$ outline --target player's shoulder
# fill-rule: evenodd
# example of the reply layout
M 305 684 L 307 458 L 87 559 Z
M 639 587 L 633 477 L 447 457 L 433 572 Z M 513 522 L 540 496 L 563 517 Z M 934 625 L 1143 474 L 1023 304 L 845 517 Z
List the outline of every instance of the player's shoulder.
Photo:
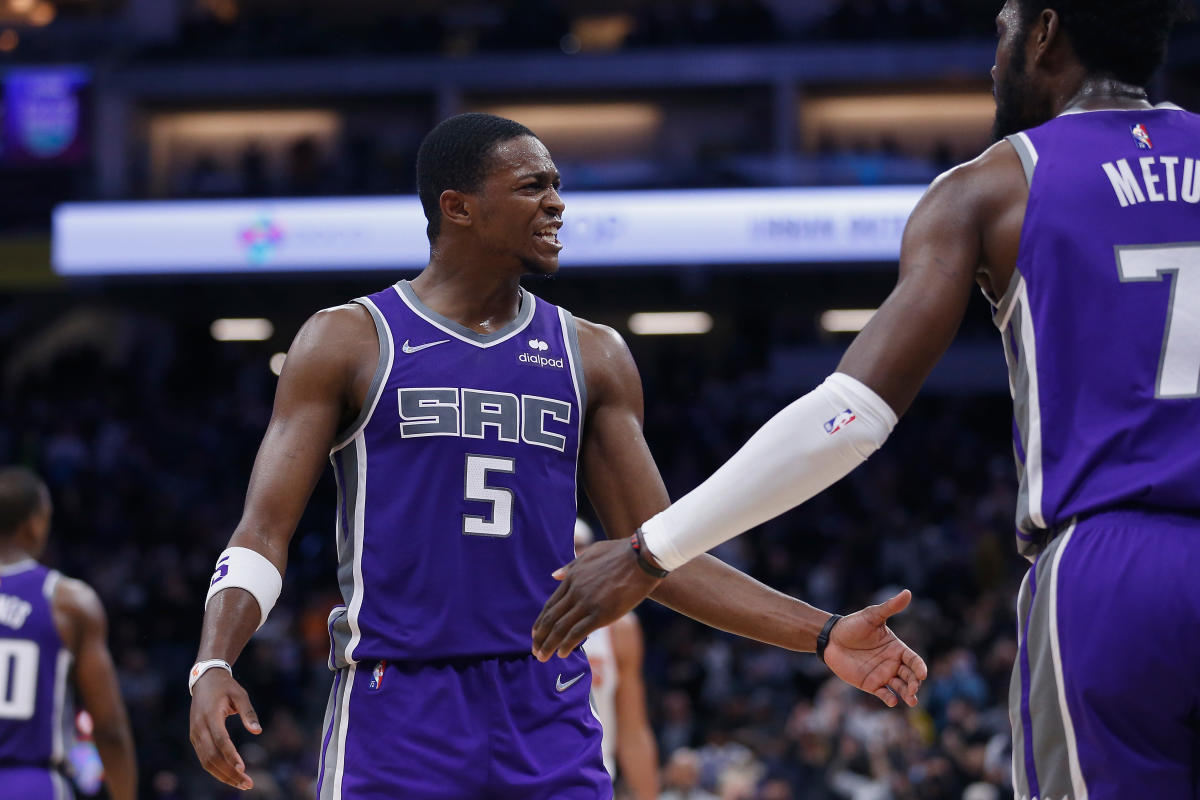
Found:
M 640 392 L 640 378 L 632 355 L 625 341 L 618 331 L 609 326 L 576 318 L 580 354 L 590 402 L 606 402 L 629 397 L 631 392 Z
M 369 359 L 373 364 L 379 343 L 377 329 L 372 315 L 363 305 L 356 303 L 347 303 L 319 310 L 308 318 L 297 333 L 287 354 L 288 363 L 304 363 L 318 366 L 343 365 L 349 361 L 363 360 L 363 353 L 369 351 Z
M 88 625 L 105 624 L 105 613 L 103 604 L 97 592 L 87 583 L 78 579 L 63 576 L 56 582 L 52 600 L 55 610 L 69 617 L 74 623 Z
M 1008 140 L 1000 140 L 989 147 L 977 157 L 954 167 L 939 175 L 931 184 L 921 202 L 924 208 L 942 208 L 959 220 L 965 215 L 982 218 L 988 218 L 1000 212 L 1007 204 L 1022 201 L 1028 190 L 1028 184 L 1020 158 L 1014 146 Z
M 593 322 L 583 318 L 575 317 L 576 326 L 581 350 L 586 349 L 594 351 L 598 354 L 612 356 L 628 351 L 627 345 L 619 332 L 610 326 Z

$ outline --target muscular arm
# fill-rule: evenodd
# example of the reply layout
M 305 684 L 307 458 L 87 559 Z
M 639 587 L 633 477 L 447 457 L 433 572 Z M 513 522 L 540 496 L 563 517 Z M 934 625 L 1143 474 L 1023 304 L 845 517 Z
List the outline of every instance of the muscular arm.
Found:
M 243 515 L 228 544 L 258 551 L 283 574 L 286 567 L 288 546 L 313 489 L 322 472 L 336 433 L 358 413 L 378 356 L 378 342 L 373 321 L 364 307 L 352 305 L 319 312 L 302 327 L 291 347 L 277 389 L 273 413 L 252 470 Z M 224 727 L 225 716 L 240 714 L 247 729 L 257 734 L 261 729 L 244 691 L 224 670 L 210 670 L 196 683 L 192 708 L 192 742 L 203 765 L 215 776 L 235 787 L 248 788 L 249 780 Z M 233 663 L 257 628 L 261 614 L 255 597 L 242 588 L 230 588 L 215 595 L 206 610 L 197 660 L 220 659 Z
M 137 773 L 133 738 L 125 707 L 121 697 L 115 668 L 107 645 L 107 621 L 103 607 L 96 593 L 84 582 L 62 578 L 55 589 L 53 600 L 55 618 L 74 658 L 74 681 L 81 703 L 94 720 L 94 741 L 104 767 L 106 784 L 112 800 L 135 800 L 137 793 Z
M 954 169 L 935 182 L 913 212 L 904 235 L 898 284 L 867 326 L 851 345 L 834 376 L 771 418 L 719 471 L 668 509 L 643 523 L 646 547 L 670 570 L 715 546 L 798 505 L 846 475 L 879 448 L 957 332 L 977 275 L 999 289 L 1012 271 L 1026 191 L 1018 159 L 1008 142 L 999 144 L 975 162 Z M 831 423 L 845 418 L 845 423 L 831 430 Z
M 669 505 L 669 497 L 642 433 L 643 399 L 640 378 L 628 349 L 615 330 L 579 321 L 580 344 L 588 390 L 589 405 L 580 457 L 584 485 L 608 537 L 621 540 L 630 537 L 640 522 Z M 829 614 L 769 588 L 741 572 L 706 554 L 675 571 L 650 594 L 654 599 L 709 626 L 788 649 L 814 651 L 816 636 Z M 535 626 L 535 642 L 542 642 L 550 631 Z M 586 625 L 590 622 L 582 612 L 571 619 L 571 624 Z M 637 582 L 647 577 L 635 568 L 628 576 Z M 577 642 L 584 634 L 566 636 L 562 644 Z M 632 551 L 625 546 L 620 553 L 632 561 Z M 542 654 L 547 659 L 555 650 L 549 646 Z
M 617 684 L 615 692 L 616 718 L 616 755 L 622 776 L 636 800 L 654 800 L 658 795 L 659 784 L 657 747 L 646 713 L 645 687 L 642 673 L 644 645 L 641 629 L 636 616 L 628 614 L 612 625 L 610 631 L 617 672 Z

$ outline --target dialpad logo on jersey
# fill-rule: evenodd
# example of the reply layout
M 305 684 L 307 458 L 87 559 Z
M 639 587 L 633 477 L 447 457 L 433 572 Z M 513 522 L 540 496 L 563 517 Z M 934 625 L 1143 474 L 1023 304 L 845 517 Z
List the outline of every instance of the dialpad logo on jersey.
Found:
M 380 660 L 375 666 L 372 672 L 372 676 L 369 685 L 369 689 L 373 690 L 377 690 L 381 688 L 387 665 L 386 660 Z
M 856 419 L 856 416 L 852 410 L 847 409 L 823 424 L 827 434 L 831 435 L 837 433 Z
M 518 356 L 518 361 L 536 366 L 560 369 L 564 369 L 564 362 L 562 358 L 550 358 L 541 354 L 549 349 L 549 344 L 542 340 L 535 338 L 528 341 L 529 348 L 536 352 L 530 353 L 523 353 Z
M 1139 123 L 1131 126 L 1131 133 L 1137 145 L 1137 149 L 1146 150 L 1154 149 L 1148 130 L 1144 124 Z

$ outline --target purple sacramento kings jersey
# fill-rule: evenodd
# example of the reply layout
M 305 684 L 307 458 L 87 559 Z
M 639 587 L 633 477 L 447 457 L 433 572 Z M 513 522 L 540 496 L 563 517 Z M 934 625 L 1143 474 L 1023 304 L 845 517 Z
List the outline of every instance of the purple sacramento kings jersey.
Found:
M 1020 483 L 1017 515 L 1019 548 L 1030 557 L 1044 544 L 1046 534 L 1078 515 L 1119 507 L 1200 513 L 1200 271 L 1200 116 L 1166 105 L 1150 110 L 1072 112 L 1010 138 L 1031 181 L 1016 272 L 994 315 L 1003 336 L 1014 403 L 1014 440 Z
M 72 742 L 74 714 L 66 684 L 72 656 L 61 640 L 53 619 L 50 600 L 61 574 L 30 560 L 0 567 L 0 782 L 5 768 L 28 766 L 52 769 L 61 767 L 68 747 Z
M 557 584 L 550 573 L 573 558 L 577 459 L 585 392 L 573 316 L 522 291 L 518 316 L 506 327 L 485 336 L 445 318 L 423 305 L 406 281 L 358 301 L 373 314 L 380 343 L 379 365 L 362 414 L 331 453 L 339 494 L 337 528 L 340 583 L 345 604 L 331 613 L 332 667 L 368 660 L 428 660 L 530 653 L 530 627 Z

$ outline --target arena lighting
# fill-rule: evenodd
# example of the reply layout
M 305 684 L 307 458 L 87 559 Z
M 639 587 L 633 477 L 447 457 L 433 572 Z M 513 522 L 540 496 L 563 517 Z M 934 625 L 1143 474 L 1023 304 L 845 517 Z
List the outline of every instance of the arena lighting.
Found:
M 211 336 L 216 340 L 224 342 L 233 341 L 264 341 L 271 338 L 274 332 L 274 326 L 269 320 L 261 318 L 225 318 L 215 320 L 210 327 Z
M 269 367 L 272 373 L 277 376 L 281 375 L 282 370 L 286 359 L 286 353 L 280 352 L 272 355 L 269 361 Z
M 690 335 L 705 334 L 711 331 L 713 324 L 712 316 L 705 312 L 696 311 L 692 312 L 641 312 L 631 315 L 628 321 L 629 330 L 638 335 Z
M 844 332 L 856 332 L 861 331 L 875 314 L 877 309 L 831 309 L 822 313 L 820 319 L 820 325 L 823 330 L 833 333 Z

